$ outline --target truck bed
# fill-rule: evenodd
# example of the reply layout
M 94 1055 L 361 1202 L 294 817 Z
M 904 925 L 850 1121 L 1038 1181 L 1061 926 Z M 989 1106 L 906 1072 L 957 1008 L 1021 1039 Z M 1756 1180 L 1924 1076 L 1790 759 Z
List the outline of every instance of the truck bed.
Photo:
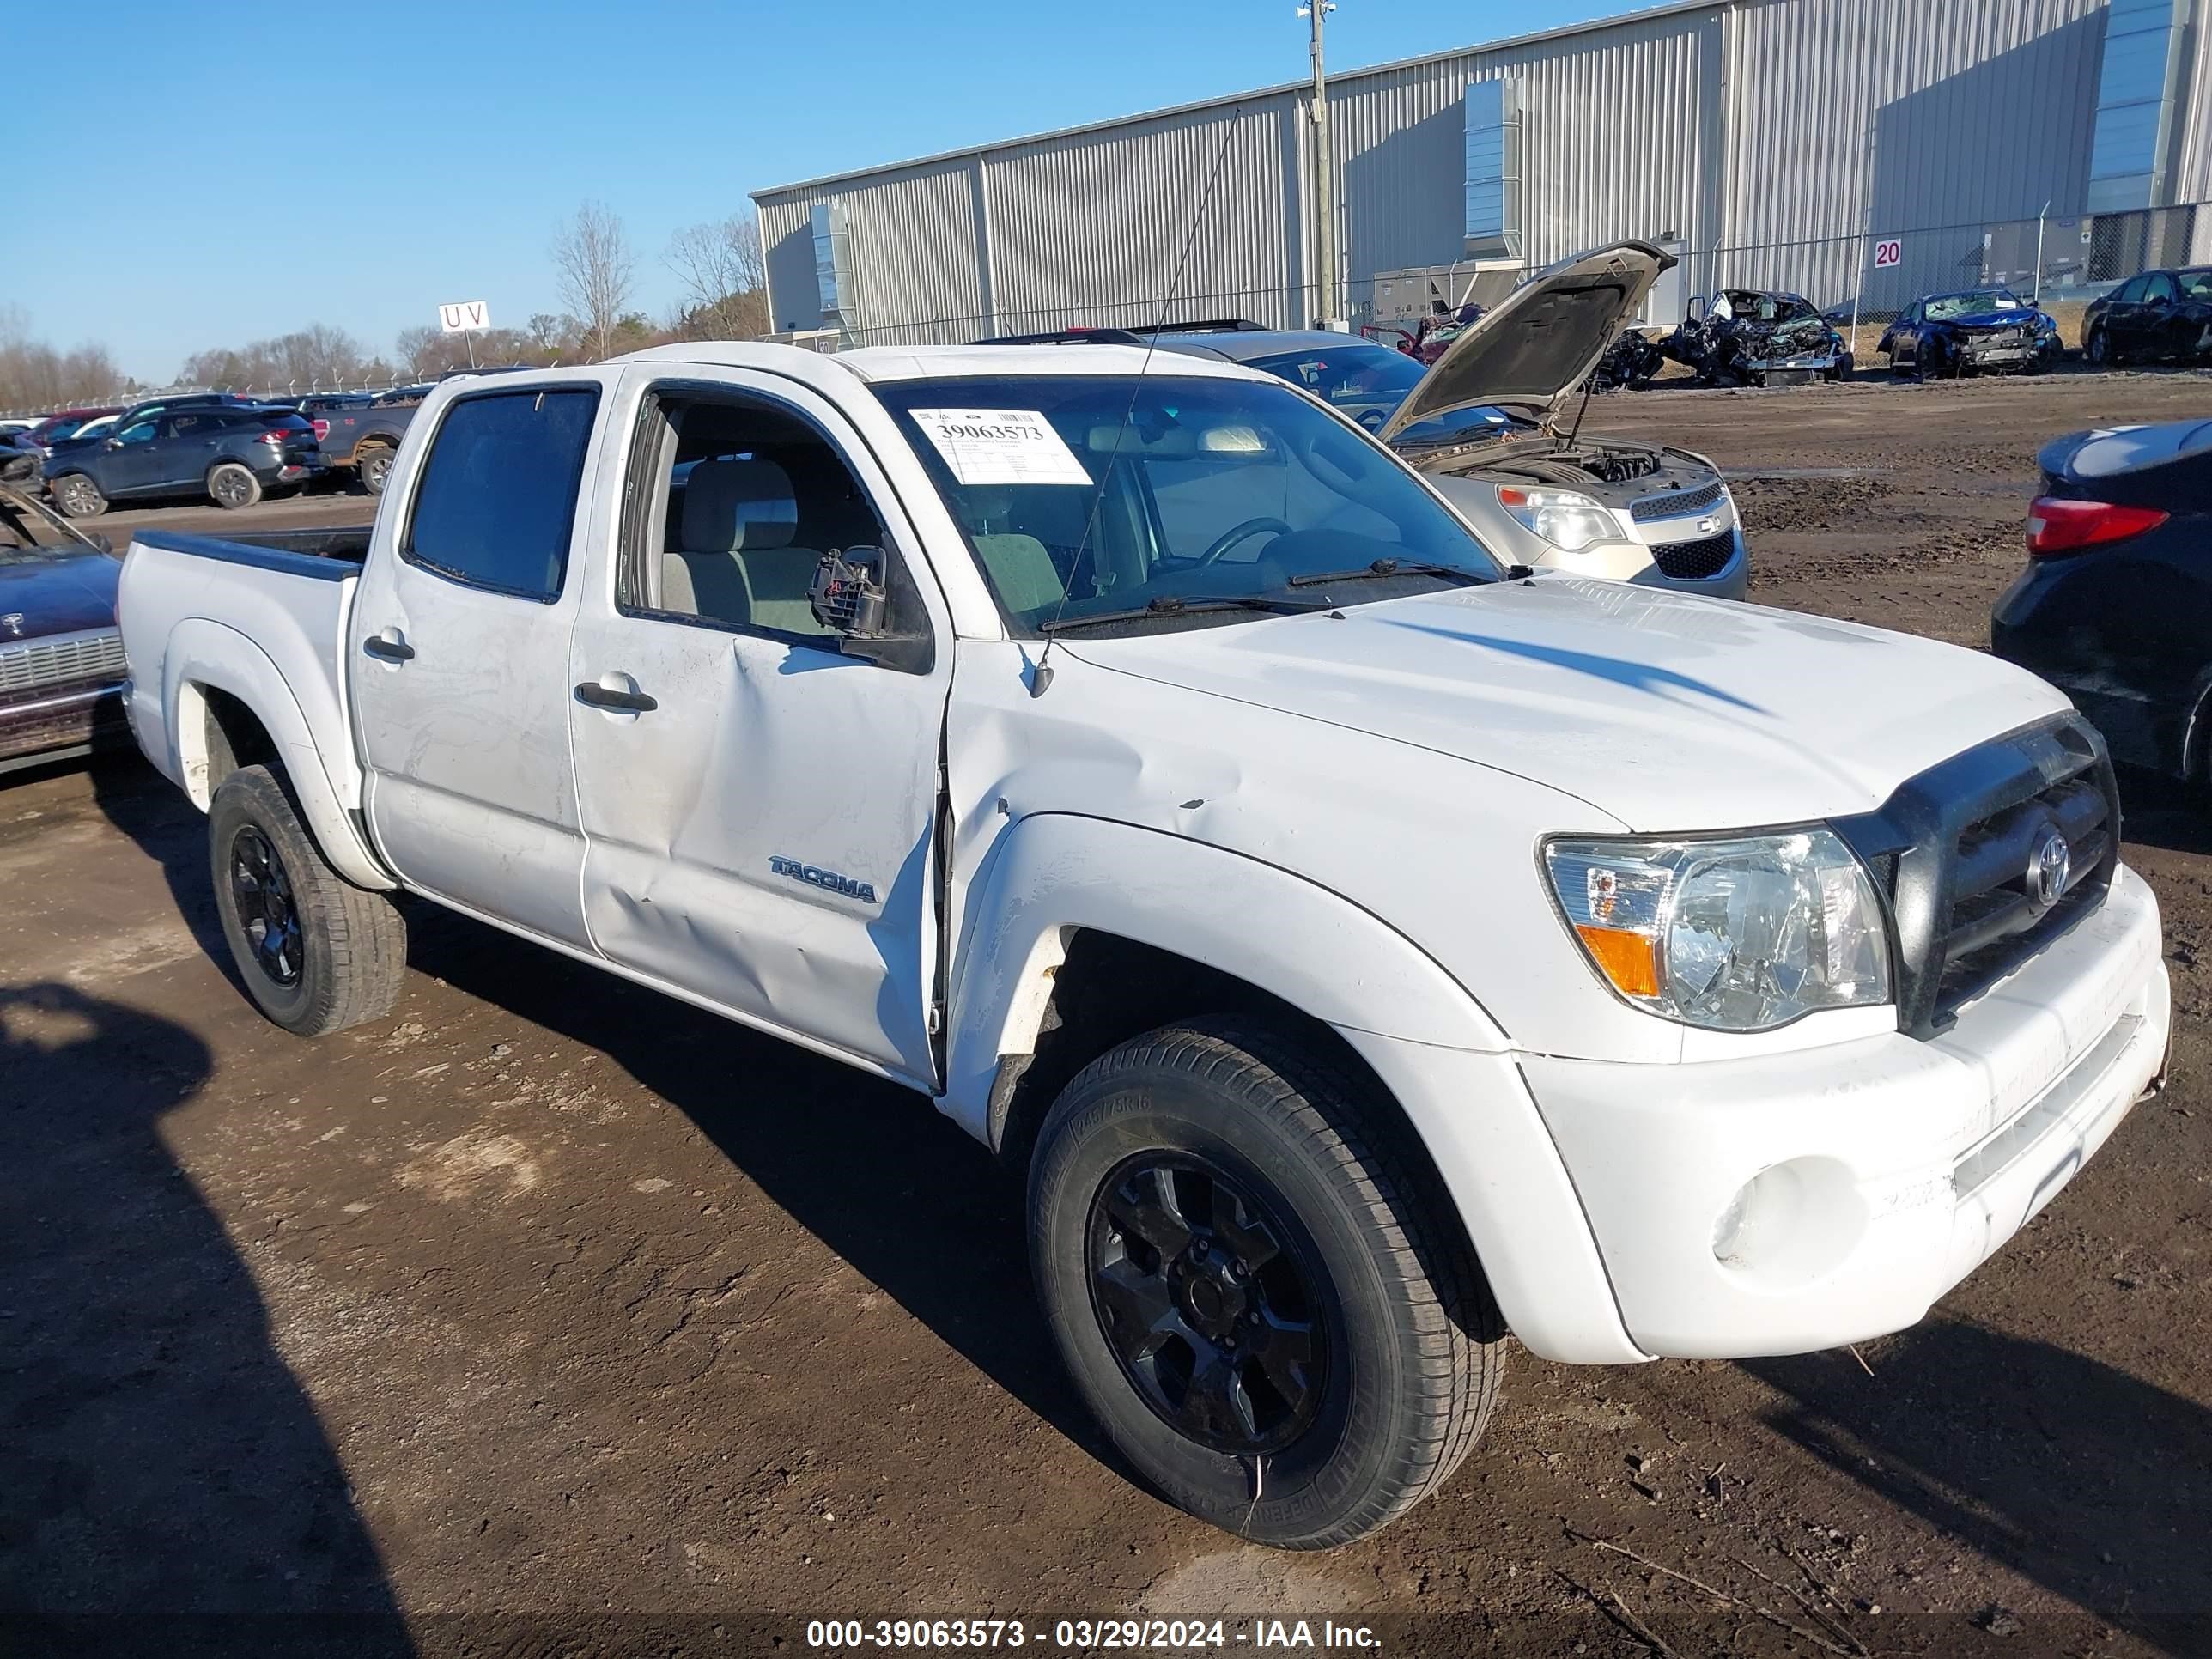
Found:
M 136 532 L 124 562 L 117 605 L 131 679 L 130 698 L 133 728 L 149 759 L 204 807 L 208 795 L 203 688 L 227 692 L 259 711 L 309 805 L 342 813 L 359 805 L 360 787 L 340 647 L 372 531 L 361 526 L 253 533 L 226 538 L 154 529 Z
M 193 556 L 328 580 L 342 580 L 346 574 L 357 574 L 366 556 L 373 528 L 366 526 L 252 532 L 225 538 L 153 529 L 135 532 L 132 540 L 137 544 Z

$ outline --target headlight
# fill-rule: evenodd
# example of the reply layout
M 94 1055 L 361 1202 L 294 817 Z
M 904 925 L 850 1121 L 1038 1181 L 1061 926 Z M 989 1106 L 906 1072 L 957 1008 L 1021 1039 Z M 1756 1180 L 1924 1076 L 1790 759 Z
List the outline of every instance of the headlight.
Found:
M 1665 1017 L 1698 1026 L 1742 1032 L 1770 1029 L 1816 1010 L 1886 1003 L 1890 998 L 1888 942 L 1879 900 L 1863 867 L 1837 836 L 1825 830 L 1715 840 L 1555 841 L 1546 845 L 1543 858 L 1561 909 L 1592 963 L 1626 1000 Z
M 1577 551 L 1601 542 L 1620 540 L 1622 536 L 1614 516 L 1591 497 L 1571 490 L 1497 486 L 1498 502 L 1507 513 L 1542 539 L 1565 551 Z

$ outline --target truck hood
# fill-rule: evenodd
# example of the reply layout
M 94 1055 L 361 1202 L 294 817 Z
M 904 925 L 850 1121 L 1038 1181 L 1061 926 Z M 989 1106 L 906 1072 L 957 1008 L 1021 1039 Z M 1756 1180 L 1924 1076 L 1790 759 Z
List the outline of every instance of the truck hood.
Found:
M 1101 667 L 1355 730 L 1510 773 L 1575 797 L 1633 830 L 1689 832 L 1781 824 L 1873 810 L 1908 777 L 1981 741 L 2069 708 L 2065 697 L 2033 676 L 1979 653 L 1879 629 L 1632 585 L 1552 576 L 1346 607 L 1340 621 L 1319 613 L 1120 640 L 1063 640 L 1062 650 Z
M 21 617 L 21 623 L 0 629 L 0 646 L 21 640 L 115 627 L 115 601 L 120 564 L 114 559 L 92 553 L 21 557 L 0 551 L 0 617 Z
M 1559 414 L 1560 403 L 1578 391 L 1617 337 L 1625 319 L 1638 311 L 1656 277 L 1677 263 L 1674 257 L 1645 242 L 1625 241 L 1560 261 L 1530 279 L 1455 338 L 1376 435 L 1385 443 L 1413 425 L 1477 405 L 1503 405 L 1528 410 L 1547 424 Z

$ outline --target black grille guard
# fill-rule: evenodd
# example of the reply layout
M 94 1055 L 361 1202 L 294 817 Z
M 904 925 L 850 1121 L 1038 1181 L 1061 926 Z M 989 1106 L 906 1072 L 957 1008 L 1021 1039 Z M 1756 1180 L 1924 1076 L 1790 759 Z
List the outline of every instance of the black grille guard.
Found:
M 1921 1038 L 1934 1036 L 1950 1024 L 1951 1011 L 2012 966 L 2022 947 L 2039 946 L 2100 902 L 2118 866 L 2121 820 L 2116 780 L 2102 738 L 2087 720 L 2072 712 L 2031 725 L 1954 756 L 1905 781 L 1875 811 L 1832 821 L 1832 827 L 1871 871 L 1888 910 L 1899 1029 Z M 2045 898 L 2030 890 L 2029 866 L 2052 829 L 2066 835 L 2073 860 L 2063 894 Z

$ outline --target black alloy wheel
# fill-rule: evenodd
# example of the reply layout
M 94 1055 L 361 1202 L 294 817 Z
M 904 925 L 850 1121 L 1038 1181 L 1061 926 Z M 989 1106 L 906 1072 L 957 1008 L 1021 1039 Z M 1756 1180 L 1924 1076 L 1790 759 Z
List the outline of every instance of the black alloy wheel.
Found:
M 1314 1422 L 1327 1393 L 1330 1353 L 1315 1287 L 1326 1280 L 1304 1257 L 1303 1243 L 1264 1203 L 1209 1158 L 1191 1152 L 1150 1151 L 1125 1160 L 1106 1178 L 1093 1200 L 1087 1235 L 1091 1299 L 1107 1341 L 1129 1381 L 1149 1407 L 1177 1432 L 1212 1450 L 1246 1458 L 1270 1455 L 1292 1443 Z
M 290 880 L 270 842 L 258 828 L 249 825 L 240 828 L 232 841 L 229 864 L 230 889 L 234 908 L 248 942 L 255 965 L 275 986 L 289 989 L 299 981 L 303 963 L 301 933 Z

